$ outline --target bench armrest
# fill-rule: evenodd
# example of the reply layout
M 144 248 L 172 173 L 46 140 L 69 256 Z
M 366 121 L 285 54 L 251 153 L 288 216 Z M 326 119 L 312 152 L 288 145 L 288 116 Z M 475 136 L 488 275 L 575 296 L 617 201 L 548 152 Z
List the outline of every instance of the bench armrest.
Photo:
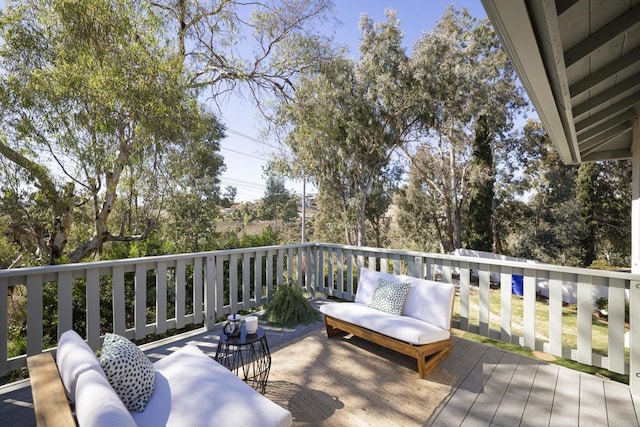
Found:
M 36 422 L 37 426 L 75 426 L 76 422 L 72 414 L 56 364 L 51 353 L 41 353 L 27 358 L 27 364 L 30 378 Z

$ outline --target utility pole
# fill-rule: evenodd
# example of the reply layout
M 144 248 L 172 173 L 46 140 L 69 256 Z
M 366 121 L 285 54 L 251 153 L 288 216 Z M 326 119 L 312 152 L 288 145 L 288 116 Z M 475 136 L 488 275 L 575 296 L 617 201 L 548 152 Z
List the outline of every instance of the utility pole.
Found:
M 302 207 L 301 205 L 302 212 L 301 243 L 305 243 L 305 235 L 306 213 L 306 179 L 303 179 L 302 196 Z

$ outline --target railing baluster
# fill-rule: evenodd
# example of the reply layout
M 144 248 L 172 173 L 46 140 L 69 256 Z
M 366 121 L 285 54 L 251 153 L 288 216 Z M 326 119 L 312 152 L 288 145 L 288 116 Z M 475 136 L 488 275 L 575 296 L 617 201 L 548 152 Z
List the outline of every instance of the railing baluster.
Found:
M 347 267 L 346 265 L 347 271 L 347 293 L 350 299 L 355 296 L 353 278 L 353 255 L 352 251 L 347 251 L 346 255 Z
M 196 257 L 193 261 L 193 309 L 192 307 L 194 319 L 193 322 L 198 324 L 203 322 L 203 261 L 202 257 Z
M 548 302 L 549 306 L 549 349 L 551 354 L 558 356 L 562 356 L 563 352 L 563 344 L 562 339 L 563 335 L 562 331 L 563 319 L 563 275 L 559 272 L 551 272 L 549 279 L 549 298 Z
M 135 292 L 135 310 L 134 317 L 135 339 L 143 339 L 146 335 L 146 279 L 147 269 L 145 263 L 140 263 L 135 265 L 135 280 L 134 284 Z M 177 273 L 178 268 L 176 268 L 176 276 Z M 176 288 L 178 287 L 176 283 Z M 177 276 L 176 281 L 178 280 Z
M 329 248 L 327 251 L 328 275 L 327 287 L 329 295 L 334 296 L 336 287 L 336 282 L 334 279 L 335 272 L 334 265 L 335 255 L 333 249 Z
M 478 270 L 479 284 L 479 333 L 483 336 L 489 336 L 490 312 L 489 302 L 490 276 L 489 271 L 483 268 Z
M 296 256 L 297 264 L 296 262 L 297 280 L 296 279 L 298 288 L 302 290 L 306 286 L 305 263 L 306 262 L 305 255 L 305 247 L 298 247 L 296 252 Z
M 318 258 L 314 268 L 315 280 L 314 282 L 316 291 L 322 293 L 326 293 L 325 287 L 325 283 L 324 279 L 325 277 L 324 273 L 325 263 L 325 252 L 324 248 L 315 246 L 314 249 L 318 255 L 314 258 Z
M 296 279 L 294 276 L 294 252 L 293 248 L 288 248 L 287 253 L 287 281 L 289 281 L 293 284 Z
M 90 347 L 97 348 L 100 346 L 100 288 L 98 269 L 93 268 L 86 271 L 86 317 L 87 341 Z
M 338 249 L 336 253 L 337 263 L 337 283 L 338 295 L 341 299 L 345 297 L 344 278 L 344 257 L 342 249 Z
M 623 374 L 625 373 L 625 300 L 625 289 L 623 280 L 619 279 L 609 278 L 608 309 L 608 355 L 609 357 L 607 369 L 611 371 Z
M 266 284 L 267 300 L 269 300 L 273 297 L 273 293 L 274 285 L 273 287 L 274 280 L 273 273 L 274 267 L 273 263 L 276 252 L 271 250 L 267 252 L 266 269 Z
M 512 338 L 512 271 L 511 267 L 506 267 L 502 266 L 500 273 L 500 299 L 501 305 L 500 310 L 501 314 L 500 323 L 500 339 L 505 342 L 511 342 Z
M 578 342 L 577 346 L 578 354 L 577 361 L 586 364 L 591 365 L 592 361 L 592 317 L 593 307 L 592 286 L 590 277 L 583 275 L 578 275 L 577 292 L 577 308 L 578 312 L 577 317 L 578 327 L 577 332 L 578 336 L 577 338 Z
M 263 298 L 263 294 L 262 290 L 263 284 L 263 271 L 262 267 L 264 255 L 265 252 L 259 251 L 255 253 L 254 264 L 254 280 L 253 284 L 254 288 L 254 292 L 255 306 L 258 307 L 264 303 Z
M 27 355 L 36 354 L 42 352 L 43 320 L 43 278 L 42 274 L 28 275 L 27 278 Z
M 524 337 L 524 341 L 522 345 L 531 349 L 535 349 L 535 336 L 536 330 L 535 326 L 536 298 L 536 284 L 535 271 L 530 269 L 524 269 L 524 307 L 523 311 Z
M 287 283 L 286 282 L 284 275 L 284 250 L 282 249 L 278 249 L 277 254 L 277 269 L 276 286 L 279 286 Z
M 71 271 L 60 271 L 58 275 L 58 339 L 63 332 L 73 328 L 73 280 Z
M 221 255 L 217 255 L 215 259 L 216 264 L 215 271 L 215 300 L 216 314 L 218 317 L 222 317 L 224 313 L 225 298 L 224 291 L 224 257 Z
M 0 337 L 3 337 L 0 341 L 0 375 L 4 375 L 7 371 L 8 349 L 8 345 L 2 345 L 3 342 L 9 342 L 4 337 L 8 337 L 8 297 L 4 297 L 5 295 L 9 295 L 8 279 L 0 277 L 0 295 L 4 296 L 0 300 Z
M 251 306 L 251 279 L 250 281 L 251 273 L 251 252 L 244 252 L 242 259 L 242 300 L 241 309 L 248 310 Z
M 460 329 L 467 331 L 469 331 L 470 300 L 470 267 L 468 262 L 461 262 L 459 268 L 460 269 L 459 274 L 459 307 Z
M 452 274 L 451 261 L 448 259 L 444 260 L 443 259 L 442 268 L 442 281 L 446 283 L 453 283 L 453 278 Z
M 229 284 L 230 306 L 231 313 L 234 314 L 238 312 L 239 308 L 238 293 L 239 295 L 238 282 L 238 254 L 231 254 L 229 262 Z

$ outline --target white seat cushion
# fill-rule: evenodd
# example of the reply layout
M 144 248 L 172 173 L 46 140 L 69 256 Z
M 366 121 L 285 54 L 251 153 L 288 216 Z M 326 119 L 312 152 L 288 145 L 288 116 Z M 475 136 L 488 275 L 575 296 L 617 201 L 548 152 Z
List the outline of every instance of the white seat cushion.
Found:
M 450 333 L 449 329 L 443 329 L 419 319 L 408 316 L 395 316 L 370 307 L 362 303 L 338 302 L 332 302 L 320 305 L 320 311 L 325 314 L 336 318 L 377 332 L 382 334 L 411 344 L 422 345 L 444 340 L 450 338 Z
M 138 426 L 250 426 L 260 427 L 275 426 L 289 426 L 292 422 L 291 413 L 263 396 L 246 384 L 230 371 L 206 355 L 197 346 L 187 345 L 170 355 L 154 363 L 156 375 L 154 392 L 143 413 L 132 412 L 132 416 Z

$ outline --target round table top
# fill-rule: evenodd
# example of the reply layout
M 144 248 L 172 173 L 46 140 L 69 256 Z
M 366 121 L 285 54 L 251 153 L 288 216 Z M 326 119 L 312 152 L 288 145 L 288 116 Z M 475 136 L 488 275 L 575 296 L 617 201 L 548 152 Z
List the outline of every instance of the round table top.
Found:
M 262 339 L 265 335 L 264 329 L 259 326 L 255 334 L 247 334 L 245 325 L 242 325 L 241 330 L 241 334 L 236 337 L 229 337 L 223 332 L 220 338 L 223 343 L 231 345 L 246 345 L 251 344 Z

